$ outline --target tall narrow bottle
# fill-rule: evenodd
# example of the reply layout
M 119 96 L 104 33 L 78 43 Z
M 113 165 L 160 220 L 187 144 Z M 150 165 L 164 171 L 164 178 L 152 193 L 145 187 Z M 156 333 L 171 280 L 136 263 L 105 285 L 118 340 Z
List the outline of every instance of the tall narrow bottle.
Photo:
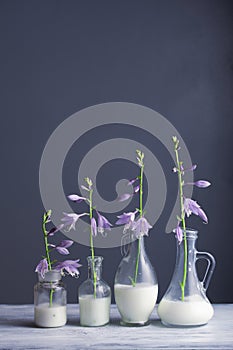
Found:
M 122 319 L 122 324 L 126 325 L 137 326 L 146 325 L 155 306 L 158 293 L 158 284 L 156 274 L 150 262 L 145 250 L 144 241 L 144 236 L 130 243 L 129 246 L 128 253 L 123 258 L 118 267 L 115 278 L 114 290 L 115 294 L 115 300 Z M 137 275 L 135 279 L 135 274 L 138 254 L 139 254 Z M 140 249 L 137 248 L 140 244 Z

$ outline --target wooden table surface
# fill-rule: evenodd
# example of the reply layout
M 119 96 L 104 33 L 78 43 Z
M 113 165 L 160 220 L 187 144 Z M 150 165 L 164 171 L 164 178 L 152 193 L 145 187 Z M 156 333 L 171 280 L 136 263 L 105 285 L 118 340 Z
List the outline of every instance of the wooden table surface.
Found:
M 95 328 L 80 327 L 79 322 L 79 312 L 78 305 L 68 305 L 68 321 L 66 326 L 59 328 L 48 329 L 36 328 L 33 323 L 33 305 L 0 305 L 0 349 L 54 349 L 58 350 L 87 349 L 111 350 L 118 349 L 221 349 L 233 349 L 233 304 L 214 304 L 215 313 L 214 317 L 207 325 L 193 328 L 168 328 L 162 325 L 159 320 L 155 309 L 152 315 L 150 325 L 143 327 L 124 327 L 119 324 L 120 318 L 115 305 L 111 305 L 111 323 L 107 326 Z

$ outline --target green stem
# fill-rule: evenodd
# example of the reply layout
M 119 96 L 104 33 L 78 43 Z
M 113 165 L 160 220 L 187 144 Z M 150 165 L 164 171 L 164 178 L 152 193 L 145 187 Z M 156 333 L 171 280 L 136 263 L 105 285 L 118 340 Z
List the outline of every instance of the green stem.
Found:
M 135 286 L 137 281 L 138 271 L 139 262 L 140 252 L 141 247 L 140 246 L 141 240 L 139 237 L 138 242 L 138 248 L 137 257 L 135 269 L 135 273 L 133 282 L 133 286 Z
M 46 255 L 46 259 L 48 264 L 48 270 L 50 271 L 52 270 L 52 266 L 50 257 L 49 253 L 48 238 L 47 232 L 46 229 L 46 222 L 47 218 L 43 220 L 42 230 L 43 230 L 45 246 Z M 53 299 L 54 289 L 52 289 L 50 290 L 49 301 L 49 306 L 52 307 L 52 303 Z M 52 285 L 52 283 L 49 284 Z
M 140 169 L 140 203 L 139 207 L 140 213 L 140 218 L 142 217 L 143 211 L 143 173 L 144 167 L 143 165 Z
M 183 278 L 181 284 L 180 282 L 181 292 L 181 297 L 182 301 L 184 301 L 185 293 L 185 288 L 187 276 L 187 244 L 186 229 L 185 216 L 184 212 L 183 195 L 182 173 L 182 172 L 179 159 L 178 151 L 179 150 L 175 149 L 176 160 L 177 164 L 178 176 L 179 183 L 180 201 L 181 215 L 183 231 L 184 238 L 183 236 L 184 248 L 184 265 Z
M 96 286 L 97 278 L 95 269 L 94 256 L 95 258 L 94 250 L 93 237 L 92 232 L 92 228 L 90 228 L 90 244 L 91 248 L 92 266 L 93 271 L 94 287 L 94 298 L 96 298 Z M 93 215 L 93 210 L 92 201 L 93 190 L 90 190 L 89 203 L 89 214 L 90 220 L 92 219 Z
M 55 291 L 56 290 L 52 289 L 50 291 L 49 305 L 51 307 L 52 307 L 53 297 L 53 295 Z M 51 284 L 52 286 L 52 283 Z
M 48 238 L 46 229 L 45 224 L 46 224 L 45 220 L 43 220 L 43 223 L 42 227 L 44 235 L 45 248 L 46 252 L 46 258 L 48 265 L 48 269 L 51 270 L 52 270 L 51 262 L 49 252 L 48 242 Z
M 143 215 L 143 174 L 144 166 L 141 166 L 140 171 L 140 186 L 139 203 L 139 209 L 140 219 Z M 136 263 L 135 268 L 135 272 L 134 279 L 132 280 L 132 284 L 135 288 L 136 285 L 138 274 L 139 261 L 141 248 L 141 238 L 138 238 L 138 247 Z

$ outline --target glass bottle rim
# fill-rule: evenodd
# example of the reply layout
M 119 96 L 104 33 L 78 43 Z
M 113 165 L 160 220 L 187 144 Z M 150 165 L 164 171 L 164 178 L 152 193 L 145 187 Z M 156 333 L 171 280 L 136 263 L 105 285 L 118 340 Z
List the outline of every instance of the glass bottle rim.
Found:
M 50 271 L 46 272 L 44 278 L 42 277 L 40 273 L 38 273 L 38 278 L 39 282 L 56 282 L 60 281 L 62 277 L 61 272 L 62 271 L 54 270 L 48 270 Z
M 101 256 L 94 256 L 94 262 L 95 266 L 101 265 L 104 258 Z M 87 259 L 88 265 L 91 265 L 92 267 L 92 260 L 93 262 L 92 256 L 88 256 Z
M 186 228 L 185 230 L 186 234 L 186 238 L 190 239 L 193 238 L 197 238 L 198 234 L 198 230 L 190 228 Z M 183 235 L 184 238 L 184 229 L 182 229 Z

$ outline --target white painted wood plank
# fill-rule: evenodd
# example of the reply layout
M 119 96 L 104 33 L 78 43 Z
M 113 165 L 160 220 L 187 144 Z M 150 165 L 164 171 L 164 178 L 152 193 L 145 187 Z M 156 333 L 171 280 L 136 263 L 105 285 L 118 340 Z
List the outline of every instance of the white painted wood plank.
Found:
M 54 349 L 59 350 L 88 349 L 107 350 L 124 349 L 215 349 L 233 349 L 233 304 L 214 305 L 215 313 L 214 318 L 205 326 L 194 328 L 168 328 L 162 325 L 159 320 L 155 309 L 152 315 L 151 322 L 149 326 L 137 328 L 133 327 L 124 327 L 119 325 L 120 318 L 115 305 L 111 306 L 111 323 L 104 327 L 92 328 L 80 327 L 79 322 L 79 311 L 77 305 L 68 305 L 68 321 L 67 325 L 61 328 L 47 329 L 36 328 L 33 323 L 33 305 L 0 305 L 0 349 Z

